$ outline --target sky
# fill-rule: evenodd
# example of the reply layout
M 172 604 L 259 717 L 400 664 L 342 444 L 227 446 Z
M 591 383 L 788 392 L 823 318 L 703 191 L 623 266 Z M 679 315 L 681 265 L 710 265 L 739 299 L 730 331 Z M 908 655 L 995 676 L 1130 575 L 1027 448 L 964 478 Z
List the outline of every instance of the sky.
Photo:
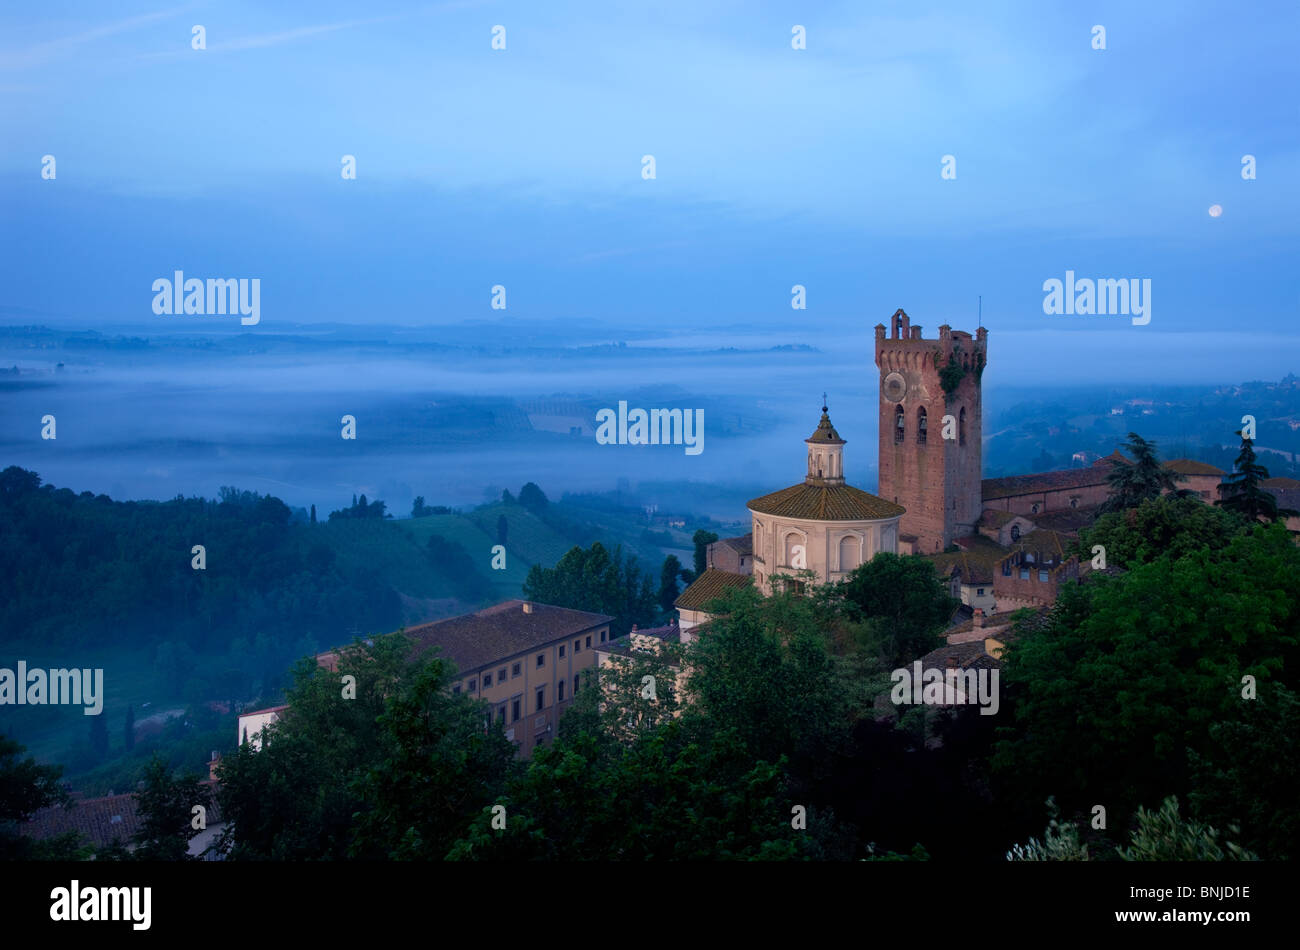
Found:
M 187 277 L 261 279 L 261 332 L 320 321 L 426 326 L 480 321 L 488 338 L 510 321 L 557 327 L 594 323 L 609 340 L 634 329 L 661 328 L 667 338 L 786 339 L 832 348 L 904 308 L 931 336 L 939 324 L 989 327 L 993 360 L 1003 339 L 1018 382 L 1121 379 L 1150 367 L 1184 381 L 1277 377 L 1297 366 L 1300 228 L 1300 5 L 1289 3 L 678 3 L 322 3 L 7 4 L 0 16 L 0 323 L 92 327 L 126 323 L 230 329 L 230 316 L 154 315 L 152 282 L 181 269 Z M 1127 316 L 1044 314 L 1045 280 L 1077 277 L 1151 280 L 1151 323 L 1135 327 Z M 506 287 L 506 311 L 491 309 L 493 285 Z M 791 309 L 794 285 L 806 287 L 806 310 Z M 344 155 L 355 156 L 356 179 L 341 176 Z M 792 49 L 793 27 L 802 26 L 807 48 Z M 1255 178 L 1242 178 L 1244 155 L 1254 156 Z M 492 49 L 494 27 L 504 27 L 505 49 Z M 55 157 L 55 178 L 41 176 L 47 154 Z M 655 178 L 642 177 L 645 155 L 654 156 Z M 202 26 L 206 49 L 193 49 L 195 26 Z

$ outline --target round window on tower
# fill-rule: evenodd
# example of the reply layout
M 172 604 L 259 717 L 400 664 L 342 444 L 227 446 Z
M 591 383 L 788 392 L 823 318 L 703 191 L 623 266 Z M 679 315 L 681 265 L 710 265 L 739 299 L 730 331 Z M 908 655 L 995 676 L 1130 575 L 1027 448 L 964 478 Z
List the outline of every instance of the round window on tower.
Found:
M 906 383 L 902 375 L 896 372 L 890 372 L 882 382 L 882 391 L 885 398 L 892 403 L 898 403 L 902 401 L 906 393 Z

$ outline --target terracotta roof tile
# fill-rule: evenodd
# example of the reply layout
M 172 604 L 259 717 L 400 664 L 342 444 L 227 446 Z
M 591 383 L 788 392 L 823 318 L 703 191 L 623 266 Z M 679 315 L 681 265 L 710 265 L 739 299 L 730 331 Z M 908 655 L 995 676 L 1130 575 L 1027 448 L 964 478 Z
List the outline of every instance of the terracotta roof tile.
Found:
M 1000 528 L 1015 518 L 1020 517 L 1016 512 L 1003 511 L 989 508 L 983 510 L 981 518 L 981 524 L 995 529 Z
M 680 627 L 676 623 L 665 626 L 635 630 L 627 634 L 599 646 L 597 652 L 626 656 L 631 656 L 637 654 L 633 647 L 633 638 L 638 636 L 652 638 L 671 643 L 679 643 L 681 638 Z
M 739 555 L 746 556 L 752 555 L 753 551 L 753 536 L 752 532 L 737 537 L 720 539 L 718 543 L 724 544 L 736 551 Z
M 1177 473 L 1188 475 L 1216 475 L 1223 476 L 1225 472 L 1213 465 L 1191 459 L 1181 458 L 1167 461 L 1164 467 Z
M 723 594 L 726 590 L 742 588 L 753 584 L 751 575 L 733 573 L 710 568 L 697 578 L 674 602 L 675 607 L 690 610 L 699 610 L 706 604 Z
M 1086 468 L 1062 470 L 1036 474 L 987 479 L 982 480 L 982 497 L 985 501 L 1026 494 L 1103 485 L 1107 483 L 1110 465 L 1102 466 L 1095 464 Z
M 514 599 L 473 613 L 407 628 L 404 633 L 414 642 L 417 652 L 423 652 L 439 646 L 442 656 L 454 662 L 460 673 L 468 673 L 559 639 L 575 635 L 611 622 L 614 618 L 606 615 Z M 531 612 L 524 612 L 525 603 L 531 604 Z
M 957 552 L 925 555 L 935 566 L 937 572 L 941 577 L 950 578 L 955 570 L 960 570 L 963 584 L 992 584 L 994 580 L 994 567 L 1011 552 L 982 535 L 959 540 L 967 549 Z
M 948 659 L 955 659 L 958 667 L 962 669 L 979 668 L 1000 668 L 1002 664 L 985 651 L 984 639 L 954 644 L 947 644 L 927 654 L 920 658 L 923 670 L 935 669 L 944 670 L 948 668 Z
M 848 485 L 811 485 L 804 482 L 749 501 L 746 506 L 754 512 L 774 516 L 810 520 L 841 521 L 877 520 L 901 516 L 905 512 L 904 508 L 877 496 Z
M 1071 535 L 1076 534 L 1082 528 L 1092 524 L 1098 516 L 1099 506 L 1088 506 L 1075 509 L 1068 508 L 1052 509 L 1030 517 L 1031 521 L 1039 528 Z
M 97 848 L 106 847 L 116 838 L 124 845 L 130 845 L 141 824 L 137 811 L 137 802 L 134 794 L 130 793 L 77 801 L 71 807 L 53 806 L 38 810 L 29 822 L 21 827 L 24 835 L 39 840 L 47 839 L 69 832 L 76 832 Z
M 1261 485 L 1268 489 L 1280 489 L 1284 490 L 1291 489 L 1300 489 L 1300 481 L 1287 477 L 1274 477 L 1260 481 Z

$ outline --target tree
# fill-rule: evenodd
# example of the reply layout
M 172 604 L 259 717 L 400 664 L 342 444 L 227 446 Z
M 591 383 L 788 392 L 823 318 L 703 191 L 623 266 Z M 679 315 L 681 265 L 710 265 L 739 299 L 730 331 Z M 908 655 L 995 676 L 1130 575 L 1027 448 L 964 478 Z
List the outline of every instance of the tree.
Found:
M 514 755 L 514 745 L 504 737 L 502 722 L 490 720 L 491 712 L 484 701 L 449 691 L 455 668 L 436 657 L 419 669 L 410 680 L 396 685 L 386 701 L 384 713 L 379 717 L 378 757 L 358 785 L 361 807 L 349 856 L 356 858 L 425 860 L 442 860 L 467 824 L 501 792 Z
M 92 716 L 90 726 L 90 742 L 92 751 L 97 758 L 102 759 L 107 756 L 109 745 L 109 739 L 105 717 L 101 714 Z
M 1084 563 L 1093 557 L 1092 548 L 1098 544 L 1104 548 L 1107 565 L 1122 568 L 1147 563 L 1167 554 L 1175 558 L 1201 550 L 1217 551 L 1227 546 L 1233 537 L 1242 533 L 1241 522 L 1224 509 L 1205 504 L 1197 498 L 1163 495 L 1153 499 L 1147 499 L 1135 508 L 1101 515 L 1091 527 L 1083 530 L 1074 551 Z
M 396 634 L 360 641 L 340 651 L 337 672 L 325 670 L 308 657 L 298 665 L 284 716 L 266 732 L 260 751 L 246 744 L 222 761 L 218 796 L 227 826 L 218 845 L 233 859 L 282 860 L 440 858 L 473 816 L 498 796 L 514 752 L 495 723 L 485 729 L 486 704 L 467 694 L 454 694 L 446 689 L 455 672 L 448 663 L 435 657 L 413 657 L 409 638 Z M 355 697 L 344 697 L 339 685 L 343 676 L 355 677 Z
M 1269 478 L 1269 473 L 1266 467 L 1258 463 L 1253 448 L 1253 441 L 1243 436 L 1240 429 L 1235 434 L 1242 436 L 1241 449 L 1235 461 L 1233 474 L 1227 475 L 1218 487 L 1220 497 L 1214 504 L 1242 515 L 1252 522 L 1263 519 L 1272 522 L 1296 516 L 1300 513 L 1289 509 L 1279 509 L 1276 498 L 1262 487 L 1261 482 Z
M 506 515 L 502 514 L 498 516 L 497 525 L 497 543 L 503 545 L 507 544 L 508 528 L 508 523 Z
M 522 488 L 518 498 L 519 504 L 536 514 L 541 512 L 548 505 L 548 499 L 539 487 L 534 482 L 527 482 Z
M 1261 684 L 1258 699 L 1239 702 L 1230 717 L 1212 724 L 1209 743 L 1200 751 L 1190 750 L 1194 777 L 1190 799 L 1196 816 L 1220 827 L 1240 826 L 1242 844 L 1269 860 L 1293 860 L 1300 855 L 1300 814 L 1294 806 L 1294 790 L 1300 782 L 1300 756 L 1297 747 L 1300 736 L 1300 698 L 1280 683 Z
M 135 859 L 172 861 L 195 860 L 188 854 L 189 842 L 203 830 L 194 826 L 195 806 L 203 808 L 205 813 L 211 806 L 210 788 L 194 774 L 173 776 L 167 764 L 155 753 L 145 768 L 143 788 L 135 795 L 141 822 L 134 839 L 136 846 Z
M 1130 431 L 1125 448 L 1132 461 L 1111 460 L 1112 470 L 1107 476 L 1110 493 L 1108 500 L 1098 510 L 1103 513 L 1138 507 L 1145 500 L 1157 498 L 1165 491 L 1178 493 L 1176 482 L 1187 478 L 1164 467 L 1158 456 L 1155 443 L 1147 441 L 1136 433 Z
M 694 551 L 694 576 L 698 577 L 704 573 L 707 568 L 707 549 L 708 545 L 719 540 L 718 534 L 698 528 L 693 535 Z
M 656 618 L 657 602 L 650 577 L 641 573 L 635 557 L 624 558 L 621 546 L 617 546 L 612 556 L 602 544 L 596 542 L 588 549 L 573 547 L 552 569 L 533 564 L 523 586 L 525 598 L 541 603 L 612 615 L 611 632 L 616 638 L 627 633 L 633 624 L 648 625 Z
M 1130 846 L 1114 850 L 1123 861 L 1256 861 L 1259 857 L 1232 842 L 1220 843 L 1218 830 L 1201 822 L 1180 816 L 1177 798 L 1170 796 L 1156 812 L 1139 807 L 1130 834 Z M 1081 844 L 1078 827 L 1074 822 L 1057 820 L 1055 801 L 1048 798 L 1050 822 L 1042 843 L 1032 837 L 1026 846 L 1017 845 L 1005 856 L 1011 861 L 1091 861 L 1088 844 Z M 1107 841 L 1103 841 L 1108 849 L 1114 847 Z M 1237 829 L 1229 827 L 1229 831 L 1235 834 Z
M 317 522 L 316 506 L 313 503 L 310 508 L 310 524 L 316 524 Z
M 128 705 L 124 730 L 124 747 L 127 752 L 133 750 L 135 743 L 135 718 L 133 705 Z
M 20 758 L 26 747 L 6 736 L 0 736 L 0 860 L 69 860 L 84 856 L 83 850 L 77 847 L 77 835 L 73 833 L 42 842 L 21 835 L 23 824 L 40 809 L 54 805 L 68 805 L 72 800 L 61 784 L 62 767 L 40 765 L 31 757 Z M 10 473 L 11 469 L 0 475 L 0 481 Z
M 381 759 L 380 717 L 385 711 L 385 697 L 412 677 L 417 664 L 409 658 L 410 641 L 399 633 L 357 642 L 341 651 L 337 673 L 319 667 L 313 658 L 303 658 L 293 670 L 294 682 L 285 698 L 289 706 L 282 718 L 266 731 L 260 751 L 245 743 L 223 759 L 217 773 L 221 783 L 217 795 L 226 825 L 218 846 L 233 859 L 278 860 L 345 859 L 349 854 L 357 813 L 362 809 L 362 792 L 358 784 Z M 341 676 L 355 676 L 355 699 L 342 699 Z
M 503 489 L 501 498 L 502 504 L 515 504 L 515 499 L 508 489 Z
M 835 585 L 825 585 L 820 595 L 832 606 L 839 606 L 848 619 L 864 623 L 861 646 L 872 646 L 879 657 L 890 665 L 908 661 L 940 646 L 942 633 L 958 604 L 934 570 L 933 562 L 921 557 L 881 552 Z
M 453 540 L 434 534 L 429 537 L 426 547 L 427 554 L 436 570 L 453 584 L 457 595 L 467 600 L 474 601 L 482 600 L 492 593 L 491 582 L 479 570 L 474 559 L 464 547 Z
M 796 594 L 777 594 L 767 599 L 753 587 L 732 590 L 706 607 L 713 616 L 708 634 L 693 641 L 686 658 L 691 670 L 689 685 L 692 712 L 707 717 L 718 729 L 734 731 L 754 757 L 772 762 L 783 756 L 789 757 L 792 769 L 799 774 L 811 773 L 848 735 L 847 725 L 871 702 L 866 678 L 853 675 L 848 664 L 828 651 L 816 602 Z
M 675 555 L 669 554 L 665 559 L 662 566 L 658 600 L 660 608 L 666 613 L 671 613 L 674 608 L 674 603 L 679 594 L 678 578 L 682 570 L 681 563 Z
M 528 768 L 501 799 L 507 826 L 499 831 L 492 828 L 493 812 L 486 808 L 452 849 L 449 858 L 465 860 L 598 860 L 602 861 L 761 860 L 793 859 L 800 855 L 805 833 L 792 829 L 790 801 L 780 764 L 752 761 L 734 737 L 719 736 L 705 743 L 685 722 L 673 721 L 618 755 L 606 754 L 595 737 L 584 735 L 537 750 Z
M 424 496 L 416 496 L 413 503 L 412 512 L 412 518 L 419 518 L 424 517 L 427 512 Z
M 632 650 L 625 654 L 611 657 L 611 662 L 588 675 L 585 686 L 574 694 L 574 703 L 560 723 L 560 735 L 573 737 L 586 732 L 611 743 L 609 752 L 641 740 L 678 715 L 682 707 L 682 697 L 678 695 L 678 675 L 681 669 L 683 651 L 681 645 L 661 640 L 656 650 Z
M 1053 797 L 1049 797 L 1047 803 L 1049 822 L 1042 841 L 1030 837 L 1026 845 L 1015 845 L 1006 855 L 1008 861 L 1090 861 L 1087 844 L 1080 843 L 1078 827 L 1069 820 L 1063 823 L 1058 820 L 1058 811 Z
M 392 515 L 386 512 L 386 503 L 380 499 L 370 503 L 363 493 L 358 500 L 354 495 L 354 502 L 350 508 L 331 512 L 329 516 L 330 521 L 342 519 L 392 519 Z
M 1177 797 L 1169 796 L 1158 811 L 1148 811 L 1140 806 L 1137 815 L 1137 829 L 1132 833 L 1130 846 L 1119 850 L 1120 857 L 1126 861 L 1256 861 L 1258 857 L 1230 841 L 1220 843 L 1218 830 L 1200 822 L 1180 816 Z M 1235 833 L 1235 829 L 1229 828 L 1229 833 Z
M 1067 814 L 1105 801 L 1111 812 L 1127 813 L 1172 793 L 1185 797 L 1192 788 L 1189 749 L 1203 751 L 1211 745 L 1210 726 L 1237 717 L 1243 675 L 1288 682 L 1300 663 L 1300 553 L 1282 525 L 1260 526 L 1215 551 L 1208 548 L 1134 564 L 1121 577 L 1094 576 L 1082 586 L 1063 588 L 1054 607 L 1036 630 L 1021 630 L 1004 659 L 1001 682 L 1015 725 L 1001 728 L 992 764 L 1007 801 L 1028 809 L 1057 789 Z

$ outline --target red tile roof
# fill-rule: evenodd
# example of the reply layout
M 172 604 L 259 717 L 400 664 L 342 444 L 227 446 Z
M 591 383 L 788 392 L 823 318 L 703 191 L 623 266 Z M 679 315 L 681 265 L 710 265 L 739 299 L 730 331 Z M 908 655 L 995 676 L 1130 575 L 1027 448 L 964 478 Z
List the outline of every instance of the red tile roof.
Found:
M 720 539 L 717 543 L 724 544 L 732 549 L 742 556 L 750 556 L 753 552 L 752 542 L 753 538 L 752 532 L 740 536 Z
M 1164 467 L 1168 470 L 1187 475 L 1214 475 L 1223 476 L 1225 472 L 1213 465 L 1191 459 L 1181 458 L 1167 461 Z
M 728 589 L 741 588 L 751 584 L 753 579 L 750 575 L 727 572 L 710 568 L 697 578 L 676 600 L 673 606 L 689 610 L 699 610 L 706 604 L 720 596 Z
M 746 506 L 756 513 L 804 520 L 841 521 L 877 520 L 901 516 L 905 512 L 904 508 L 877 496 L 845 484 L 830 485 L 801 483 L 749 501 Z
M 1300 481 L 1287 477 L 1274 477 L 1260 481 L 1261 485 L 1268 489 L 1300 489 Z
M 615 618 L 605 615 L 515 599 L 473 613 L 407 628 L 405 632 L 421 653 L 439 646 L 442 656 L 452 661 L 460 673 L 468 673 L 503 661 L 537 647 L 609 624 Z
M 1103 485 L 1107 483 L 1110 465 L 1103 466 L 1095 464 L 1085 468 L 1054 471 L 1036 474 L 987 479 L 982 480 L 982 497 L 985 501 L 1021 495 Z
M 76 832 L 98 849 L 110 845 L 115 838 L 128 846 L 142 823 L 137 813 L 137 800 L 133 793 L 76 801 L 69 807 L 53 806 L 39 810 L 27 824 L 21 826 L 22 834 L 38 840 L 44 840 L 69 832 Z

